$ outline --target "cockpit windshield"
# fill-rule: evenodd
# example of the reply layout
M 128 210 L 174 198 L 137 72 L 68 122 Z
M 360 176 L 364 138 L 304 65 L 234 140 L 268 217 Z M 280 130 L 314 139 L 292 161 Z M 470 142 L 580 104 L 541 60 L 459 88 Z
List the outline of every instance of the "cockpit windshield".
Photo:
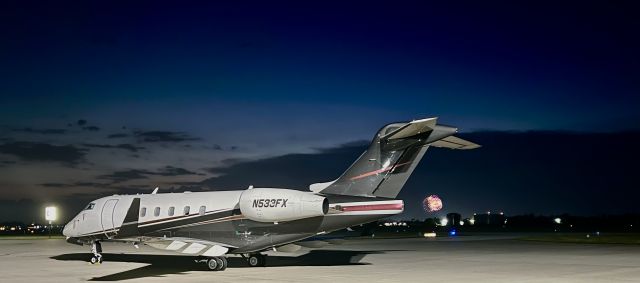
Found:
M 91 210 L 95 207 L 95 203 L 91 203 L 87 205 L 84 210 Z

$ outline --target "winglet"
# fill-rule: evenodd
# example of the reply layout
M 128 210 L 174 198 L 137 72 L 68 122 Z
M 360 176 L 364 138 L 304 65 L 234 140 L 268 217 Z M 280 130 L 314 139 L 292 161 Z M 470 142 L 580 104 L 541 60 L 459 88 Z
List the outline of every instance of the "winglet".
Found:
M 156 194 L 158 192 L 159 188 L 160 187 L 156 187 L 151 194 Z

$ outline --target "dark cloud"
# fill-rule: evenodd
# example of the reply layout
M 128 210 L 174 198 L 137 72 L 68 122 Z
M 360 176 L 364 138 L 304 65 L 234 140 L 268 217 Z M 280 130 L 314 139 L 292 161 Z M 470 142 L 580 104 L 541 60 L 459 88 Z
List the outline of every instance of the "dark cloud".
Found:
M 98 179 L 105 179 L 110 180 L 116 183 L 139 179 L 148 179 L 148 176 L 172 176 L 195 175 L 203 175 L 203 174 L 195 172 L 182 168 L 170 166 L 166 166 L 154 172 L 154 171 L 134 169 L 118 171 L 109 174 L 98 176 Z
M 69 185 L 68 184 L 58 183 L 42 183 L 44 184 L 39 184 L 44 187 L 60 188 L 69 187 Z
M 29 142 L 11 142 L 0 145 L 0 153 L 2 153 L 16 156 L 24 160 L 31 161 L 49 161 L 66 163 L 70 164 L 74 164 L 82 161 L 85 155 L 86 151 L 71 145 L 59 146 L 45 143 Z
M 27 128 L 12 129 L 13 132 L 19 132 L 30 133 L 39 134 L 52 135 L 56 135 L 65 134 L 67 130 L 61 129 L 35 129 L 27 127 Z
M 187 170 L 183 168 L 175 167 L 171 166 L 167 166 L 158 171 L 155 175 L 169 176 L 190 175 L 204 175 L 202 174 Z
M 133 152 L 137 152 L 139 150 L 146 149 L 143 147 L 135 146 L 131 144 L 120 144 L 116 145 L 98 144 L 81 144 L 86 147 L 98 148 L 102 148 L 119 149 L 128 150 Z
M 640 158 L 640 149 L 636 146 L 640 141 L 640 132 L 605 133 L 533 132 L 479 132 L 459 135 L 484 146 L 478 149 L 466 151 L 430 148 L 399 196 L 406 201 L 406 213 L 411 217 L 425 217 L 421 207 L 421 200 L 427 195 L 438 194 L 444 201 L 446 211 L 457 211 L 466 214 L 476 211 L 503 210 L 510 214 L 531 213 L 559 213 L 590 214 L 613 213 L 638 213 L 640 208 L 635 202 L 640 196 L 635 178 L 636 163 Z M 333 180 L 342 174 L 347 168 L 366 148 L 355 143 L 324 150 L 314 154 L 294 154 L 254 161 L 249 160 L 213 170 L 223 175 L 203 180 L 203 185 L 213 189 L 243 189 L 250 185 L 308 190 L 308 184 Z
M 199 138 L 193 137 L 183 132 L 159 131 L 137 131 L 133 134 L 138 138 L 139 141 L 144 142 L 176 142 L 193 141 L 200 140 Z
M 100 129 L 99 127 L 95 126 L 88 126 L 81 128 L 86 131 L 99 131 Z
M 71 183 L 44 183 L 40 184 L 40 186 L 52 188 L 63 188 L 82 187 L 91 187 L 108 188 L 109 186 L 108 184 L 93 182 L 75 182 Z
M 82 186 L 91 187 L 89 186 L 98 187 L 102 187 L 106 186 L 106 184 L 93 182 L 77 182 L 72 185 L 77 186 Z
M 361 153 L 366 147 L 348 144 L 334 149 L 327 149 L 321 152 L 305 154 L 290 154 L 282 156 L 259 160 L 233 159 L 226 159 L 222 161 L 224 167 L 204 169 L 208 172 L 222 174 L 222 176 L 210 178 L 204 181 L 203 184 L 213 189 L 226 189 L 230 190 L 243 189 L 251 185 L 266 187 L 280 187 L 303 190 L 307 190 L 309 184 L 332 180 L 339 176 Z
M 343 151 L 349 151 L 353 149 L 354 148 L 364 148 L 369 145 L 369 141 L 364 140 L 360 140 L 358 141 L 354 141 L 342 144 L 336 147 L 324 148 L 315 148 L 315 150 L 319 152 L 321 154 L 332 154 L 339 153 Z
M 117 133 L 115 134 L 111 134 L 106 137 L 110 139 L 117 138 L 124 138 L 130 136 L 127 134 L 121 133 Z
M 219 173 L 224 173 L 226 169 L 224 168 L 226 167 L 234 165 L 239 163 L 250 162 L 250 160 L 245 158 L 228 158 L 220 161 L 220 162 L 222 166 L 220 167 L 203 168 L 202 170 L 206 171 L 207 172 L 216 174 Z
M 130 170 L 117 171 L 110 174 L 103 175 L 96 177 L 99 179 L 103 179 L 110 180 L 115 183 L 123 182 L 132 180 L 143 179 L 148 179 L 147 175 L 154 175 L 154 173 L 149 171 L 145 170 L 130 169 Z
M 79 119 L 78 121 L 77 119 L 77 125 L 82 126 L 83 126 L 87 124 L 87 121 L 83 119 Z

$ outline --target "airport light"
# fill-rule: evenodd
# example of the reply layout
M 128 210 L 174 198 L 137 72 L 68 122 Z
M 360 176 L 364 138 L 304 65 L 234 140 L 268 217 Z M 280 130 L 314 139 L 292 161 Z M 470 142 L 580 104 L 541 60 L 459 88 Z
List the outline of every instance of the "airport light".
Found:
M 51 238 L 52 222 L 56 220 L 57 218 L 57 208 L 52 206 L 50 206 L 45 208 L 45 220 L 47 220 L 49 224 L 49 238 Z
M 51 206 L 45 208 L 45 220 L 49 221 L 49 224 L 51 224 L 51 222 L 56 220 L 57 216 L 57 211 L 56 207 Z
M 561 218 L 555 218 L 554 221 L 556 224 L 561 224 L 562 221 Z
M 441 226 L 447 226 L 448 222 L 448 219 L 446 218 L 442 218 L 440 221 Z
M 472 219 L 469 219 L 469 223 L 472 225 L 476 224 L 475 223 L 475 219 L 474 218 L 470 218 Z

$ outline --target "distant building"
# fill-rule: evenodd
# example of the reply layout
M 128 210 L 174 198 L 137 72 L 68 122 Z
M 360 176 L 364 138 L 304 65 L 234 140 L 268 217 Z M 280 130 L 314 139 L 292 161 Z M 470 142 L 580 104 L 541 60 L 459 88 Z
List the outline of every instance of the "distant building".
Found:
M 457 213 L 448 213 L 446 216 L 448 223 L 452 226 L 459 226 L 459 224 L 461 220 L 461 214 Z
M 506 218 L 503 213 L 493 213 L 487 212 L 489 213 L 481 214 L 475 214 L 473 218 L 474 220 L 474 225 L 504 225 L 505 223 Z

